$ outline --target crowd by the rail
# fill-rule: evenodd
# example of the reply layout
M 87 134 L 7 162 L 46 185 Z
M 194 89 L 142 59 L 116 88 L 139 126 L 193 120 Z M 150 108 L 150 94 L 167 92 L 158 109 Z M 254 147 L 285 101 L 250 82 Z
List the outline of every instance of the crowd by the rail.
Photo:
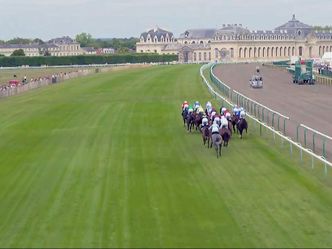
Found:
M 246 114 L 244 108 L 234 105 L 232 111 L 223 106 L 218 110 L 214 107 L 210 101 L 206 103 L 205 108 L 197 101 L 192 105 L 187 101 L 184 101 L 181 106 L 181 113 L 183 120 L 183 124 L 188 132 L 199 131 L 202 135 L 203 144 L 208 146 L 210 148 L 214 147 L 217 153 L 217 157 L 221 156 L 221 147 L 223 146 L 227 147 L 233 133 L 239 133 L 241 140 L 244 129 L 247 133 L 248 125 L 246 119 L 245 120 Z
M 78 70 L 80 71 L 67 72 L 63 72 L 52 74 L 52 75 L 35 78 L 27 79 L 27 76 L 24 76 L 20 81 L 15 74 L 12 79 L 8 83 L 0 84 L 0 97 L 10 96 L 18 94 L 25 91 L 47 85 L 61 82 L 69 79 L 87 75 L 89 74 L 89 70 Z

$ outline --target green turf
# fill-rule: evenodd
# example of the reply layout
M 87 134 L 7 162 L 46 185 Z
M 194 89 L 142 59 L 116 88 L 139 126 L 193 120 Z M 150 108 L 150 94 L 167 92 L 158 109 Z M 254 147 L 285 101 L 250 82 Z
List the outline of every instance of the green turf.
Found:
M 278 150 L 249 130 L 249 134 L 241 141 L 238 137 L 234 137 L 228 149 L 223 150 L 223 158 L 217 159 L 213 151 L 202 147 L 199 134 L 188 134 L 182 127 L 179 107 L 184 99 L 206 102 L 210 97 L 199 77 L 199 66 L 184 65 L 139 69 L 95 75 L 32 91 L 26 94 L 0 100 L 0 247 L 190 247 L 332 247 L 332 189 L 293 162 L 287 153 Z

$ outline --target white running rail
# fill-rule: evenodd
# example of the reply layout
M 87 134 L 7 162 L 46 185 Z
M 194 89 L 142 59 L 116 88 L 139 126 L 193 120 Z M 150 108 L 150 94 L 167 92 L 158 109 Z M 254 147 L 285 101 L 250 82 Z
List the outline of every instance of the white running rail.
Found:
M 315 154 L 309 149 L 304 148 L 301 144 L 295 142 L 290 138 L 285 136 L 281 133 L 275 130 L 274 128 L 267 125 L 261 122 L 258 119 L 248 114 L 246 115 L 254 121 L 263 126 L 269 130 L 283 139 L 290 143 L 291 147 L 293 145 L 300 149 L 300 150 L 305 152 L 309 154 L 313 158 L 315 158 L 319 160 L 325 164 L 325 166 L 329 166 L 332 167 L 332 163 L 328 161 L 323 157 Z M 213 64 L 204 64 L 200 69 L 200 75 L 204 82 L 212 93 L 219 98 L 231 105 L 233 105 L 234 104 L 226 99 L 213 89 L 213 88 L 209 83 L 205 77 L 203 72 Z

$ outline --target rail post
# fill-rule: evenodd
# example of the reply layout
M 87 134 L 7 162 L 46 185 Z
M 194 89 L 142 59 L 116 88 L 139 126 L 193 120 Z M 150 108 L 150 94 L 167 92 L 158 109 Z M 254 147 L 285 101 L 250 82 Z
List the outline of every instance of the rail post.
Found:
M 326 158 L 327 157 L 326 152 L 326 140 L 324 137 L 323 142 L 323 157 Z
M 312 147 L 314 154 L 315 152 L 315 139 L 316 133 L 313 133 L 313 142 L 312 140 L 313 144 Z
M 304 144 L 306 148 L 307 146 L 307 130 L 308 129 L 304 128 Z
M 275 113 L 272 113 L 272 127 L 274 127 L 274 125 Z
M 284 118 L 284 125 L 283 129 L 284 131 L 284 135 L 286 135 L 286 118 Z
M 299 130 L 301 126 L 302 125 L 298 125 L 297 127 L 296 136 L 296 141 L 299 142 Z

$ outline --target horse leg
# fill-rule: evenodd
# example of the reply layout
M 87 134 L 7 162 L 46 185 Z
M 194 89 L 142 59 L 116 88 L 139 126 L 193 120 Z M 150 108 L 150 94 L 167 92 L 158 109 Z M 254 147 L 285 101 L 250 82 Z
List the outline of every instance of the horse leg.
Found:
M 221 158 L 222 150 L 221 152 L 222 148 L 222 143 L 220 143 L 219 146 L 219 155 Z

